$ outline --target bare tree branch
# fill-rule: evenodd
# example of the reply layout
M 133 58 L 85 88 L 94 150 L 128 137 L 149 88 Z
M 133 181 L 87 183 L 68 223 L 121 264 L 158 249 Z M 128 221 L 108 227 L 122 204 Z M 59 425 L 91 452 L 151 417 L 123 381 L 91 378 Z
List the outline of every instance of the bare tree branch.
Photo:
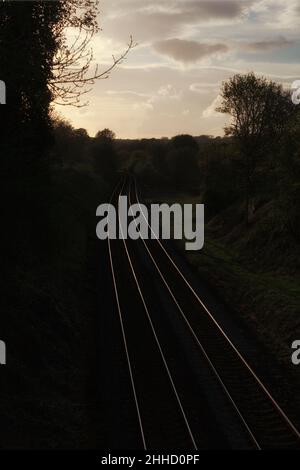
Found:
M 131 36 L 126 49 L 119 57 L 112 55 L 112 63 L 105 71 L 99 71 L 99 66 L 97 65 L 93 68 L 94 55 L 91 45 L 93 37 L 99 30 L 97 19 L 98 9 L 98 0 L 69 0 L 63 2 L 61 20 L 55 26 L 55 35 L 57 39 L 58 45 L 57 51 L 53 61 L 52 73 L 52 77 L 49 82 L 49 88 L 53 97 L 53 103 L 63 106 L 69 106 L 82 107 L 86 106 L 88 102 L 81 103 L 82 97 L 90 92 L 94 83 L 98 80 L 109 78 L 112 71 L 125 60 L 129 52 L 137 45 Z M 73 28 L 79 30 L 71 46 L 68 42 L 65 33 L 68 28 Z

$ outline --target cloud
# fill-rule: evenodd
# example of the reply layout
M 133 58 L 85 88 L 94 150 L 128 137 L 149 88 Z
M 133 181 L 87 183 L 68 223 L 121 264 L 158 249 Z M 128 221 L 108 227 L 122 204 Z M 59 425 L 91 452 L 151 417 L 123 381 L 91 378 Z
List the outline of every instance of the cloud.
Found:
M 196 62 L 206 57 L 214 55 L 221 53 L 226 53 L 229 47 L 224 44 L 206 44 L 195 41 L 191 41 L 180 39 L 175 38 L 157 42 L 153 44 L 154 49 L 159 53 L 171 57 L 177 61 L 185 63 L 189 63 Z
M 180 99 L 181 95 L 181 92 L 178 92 L 172 85 L 168 84 L 168 85 L 160 87 L 157 93 L 156 98 L 163 99 L 161 98 L 176 99 Z
M 131 34 L 135 37 L 138 42 L 153 40 L 153 36 L 158 39 L 167 38 L 171 35 L 179 35 L 190 26 L 209 23 L 214 24 L 226 24 L 242 20 L 248 8 L 253 2 L 253 0 L 199 0 L 140 0 L 116 1 L 110 0 L 104 8 L 104 14 L 108 13 L 103 26 L 105 34 L 123 39 Z
M 284 37 L 281 36 L 272 40 L 265 40 L 247 43 L 243 44 L 243 48 L 251 52 L 260 52 L 271 51 L 271 50 L 284 48 L 292 46 L 296 43 L 292 40 L 288 40 Z
M 292 29 L 300 26 L 300 11 L 299 0 L 291 0 L 284 2 L 281 0 L 256 0 L 251 7 L 252 12 L 255 16 L 257 22 L 264 26 L 264 28 L 268 28 L 281 31 L 285 28 L 289 33 Z
M 145 93 L 141 93 L 131 90 L 107 90 L 106 93 L 108 95 L 114 96 L 123 95 L 145 98 L 150 96 L 149 94 Z
M 222 98 L 219 94 L 208 107 L 203 111 L 202 116 L 202 117 L 206 118 L 219 117 L 223 116 L 223 114 L 216 111 L 217 108 L 221 105 L 222 101 Z
M 147 93 L 137 92 L 129 90 L 108 90 L 104 93 L 108 96 L 114 97 L 115 101 L 115 104 L 127 103 L 135 112 L 140 112 L 139 116 L 144 118 L 147 114 L 159 109 L 162 107 L 169 108 L 179 105 L 182 95 L 182 91 L 177 90 L 173 85 L 167 84 L 168 85 L 163 85 L 154 91 Z
M 225 19 L 231 19 L 236 18 L 241 16 L 245 9 L 245 7 L 251 2 L 244 2 L 233 0 L 226 0 L 228 1 L 220 0 L 204 0 L 200 1 L 192 1 L 184 2 L 184 6 L 186 9 L 187 14 L 196 15 L 198 19 L 205 20 L 220 18 Z
M 221 83 L 219 82 L 211 83 L 207 83 L 204 82 L 200 83 L 192 83 L 189 88 L 192 92 L 200 94 L 207 94 L 208 90 L 214 89 L 218 89 L 220 87 Z
M 135 109 L 139 108 L 143 108 L 145 110 L 153 110 L 157 104 L 165 103 L 169 103 L 173 101 L 179 101 L 182 96 L 182 92 L 175 89 L 172 85 L 168 84 L 160 87 L 157 91 L 150 96 L 147 100 L 139 103 L 134 104 Z
M 133 110 L 137 110 L 152 111 L 154 108 L 152 104 L 148 101 L 149 102 L 135 103 L 133 105 Z
M 247 7 L 253 4 L 254 0 L 199 0 L 143 0 L 143 2 L 140 0 L 110 0 L 108 10 L 113 18 L 125 12 L 128 13 L 137 12 L 141 14 L 150 16 L 159 14 L 173 16 L 184 16 L 183 20 L 201 20 L 205 21 L 216 18 L 231 19 L 241 16 Z

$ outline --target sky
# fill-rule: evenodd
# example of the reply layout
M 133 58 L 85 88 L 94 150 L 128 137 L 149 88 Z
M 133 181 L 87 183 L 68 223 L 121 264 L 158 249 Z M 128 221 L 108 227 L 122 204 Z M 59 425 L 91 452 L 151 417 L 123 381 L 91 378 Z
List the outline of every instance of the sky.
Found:
M 112 54 L 119 55 L 125 50 L 131 34 L 138 44 L 129 54 L 123 64 L 114 70 L 109 79 L 98 81 L 88 95 L 89 105 L 82 108 L 57 108 L 77 128 L 86 128 L 92 137 L 99 130 L 107 127 L 113 130 L 118 138 L 171 137 L 177 134 L 187 133 L 193 135 L 221 135 L 229 117 L 217 113 L 215 109 L 220 101 L 220 89 L 223 82 L 236 73 L 254 72 L 290 87 L 292 82 L 300 78 L 300 0 L 101 0 L 99 19 L 101 30 L 93 40 L 94 57 L 101 70 L 105 70 L 112 62 Z

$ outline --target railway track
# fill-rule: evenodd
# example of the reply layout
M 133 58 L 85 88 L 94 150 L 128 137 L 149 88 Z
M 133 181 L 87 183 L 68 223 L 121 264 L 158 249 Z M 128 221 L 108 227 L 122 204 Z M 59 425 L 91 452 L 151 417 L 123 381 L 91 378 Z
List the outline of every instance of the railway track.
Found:
M 160 340 L 153 323 L 150 309 L 146 302 L 137 274 L 136 269 L 133 265 L 127 245 L 127 241 L 109 240 L 109 252 L 114 286 L 122 334 L 132 389 L 133 397 L 137 414 L 140 433 L 140 443 L 145 450 L 151 448 L 175 448 L 198 449 L 171 373 Z M 117 195 L 121 195 L 126 187 L 125 183 Z
M 223 330 L 179 268 L 161 240 L 140 240 L 108 240 L 109 255 L 116 302 L 136 414 L 136 447 L 146 449 L 182 449 L 191 450 L 225 448 L 273 449 L 300 448 L 300 436 L 299 432 Z M 119 195 L 128 195 L 130 204 L 140 203 L 135 179 L 126 177 L 122 185 L 117 188 L 111 202 L 116 206 Z

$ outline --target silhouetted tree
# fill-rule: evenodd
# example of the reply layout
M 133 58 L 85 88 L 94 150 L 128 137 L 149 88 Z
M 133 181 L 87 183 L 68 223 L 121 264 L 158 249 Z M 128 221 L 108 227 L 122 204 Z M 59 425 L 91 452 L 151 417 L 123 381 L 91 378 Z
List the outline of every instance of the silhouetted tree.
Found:
M 106 181 L 110 181 L 114 179 L 116 172 L 117 161 L 117 157 L 114 140 L 115 140 L 115 133 L 109 129 L 105 129 L 96 133 L 92 149 L 92 156 L 94 164 L 94 168 L 97 173 L 101 174 Z
M 52 152 L 54 161 L 61 164 L 64 167 L 73 166 L 79 163 L 90 165 L 89 153 L 89 149 L 91 141 L 90 137 L 85 129 L 74 129 L 70 122 L 56 115 L 53 119 L 53 124 L 55 145 Z
M 293 113 L 296 107 L 292 103 L 290 97 L 283 90 L 282 86 L 274 82 L 260 77 L 256 77 L 253 72 L 245 75 L 237 74 L 224 83 L 222 89 L 221 94 L 223 101 L 221 105 L 218 109 L 219 112 L 231 114 L 232 119 L 231 124 L 225 128 L 226 135 L 234 137 L 238 142 L 244 162 L 245 190 L 246 194 L 246 220 L 249 221 L 249 215 L 250 207 L 254 193 L 254 179 L 258 162 L 270 154 L 282 137 L 286 128 L 287 124 Z
M 6 165 L 16 168 L 12 154 L 23 163 L 23 169 L 19 166 L 21 172 L 25 167 L 33 171 L 32 164 L 40 164 L 42 157 L 52 141 L 50 111 L 51 102 L 55 101 L 65 105 L 80 105 L 80 99 L 89 89 L 96 79 L 107 78 L 114 67 L 124 59 L 128 51 L 134 46 L 132 37 L 125 53 L 118 58 L 114 57 L 112 65 L 106 71 L 99 73 L 97 67 L 92 71 L 93 54 L 90 45 L 90 41 L 98 30 L 97 16 L 98 12 L 98 0 L 16 1 L 0 1 L 0 39 L 1 79 L 7 84 L 7 106 L 1 109 L 0 121 L 3 137 L 1 143 L 2 171 Z M 70 46 L 66 32 L 71 28 L 76 37 Z M 7 159 L 7 165 L 3 162 Z
M 180 149 L 187 148 L 195 152 L 197 152 L 199 149 L 197 142 L 193 136 L 184 134 L 182 135 L 178 135 L 172 138 L 171 141 L 171 145 L 176 149 Z
M 112 144 L 116 137 L 115 133 L 111 130 L 107 128 L 97 132 L 95 138 L 97 141 L 101 141 L 103 143 L 105 142 L 110 145 Z
M 168 174 L 171 179 L 172 183 L 181 189 L 195 189 L 197 179 L 199 175 L 198 160 L 198 144 L 192 136 L 188 135 L 179 135 L 172 138 L 169 145 L 170 149 L 167 155 L 167 162 Z
M 1 154 L 2 159 L 9 159 L 13 166 L 15 163 L 11 160 L 12 152 L 18 160 L 18 165 L 24 163 L 23 168 L 35 162 L 37 154 L 43 155 L 43 151 L 50 143 L 51 138 L 49 113 L 49 109 L 52 96 L 48 87 L 48 83 L 52 75 L 53 58 L 58 46 L 53 35 L 53 30 L 59 18 L 59 10 L 60 2 L 32 1 L 20 2 L 6 1 L 0 3 L 0 40 L 1 78 L 5 81 L 7 88 L 7 105 L 1 109 L 1 127 L 3 136 L 2 145 L 5 151 Z

